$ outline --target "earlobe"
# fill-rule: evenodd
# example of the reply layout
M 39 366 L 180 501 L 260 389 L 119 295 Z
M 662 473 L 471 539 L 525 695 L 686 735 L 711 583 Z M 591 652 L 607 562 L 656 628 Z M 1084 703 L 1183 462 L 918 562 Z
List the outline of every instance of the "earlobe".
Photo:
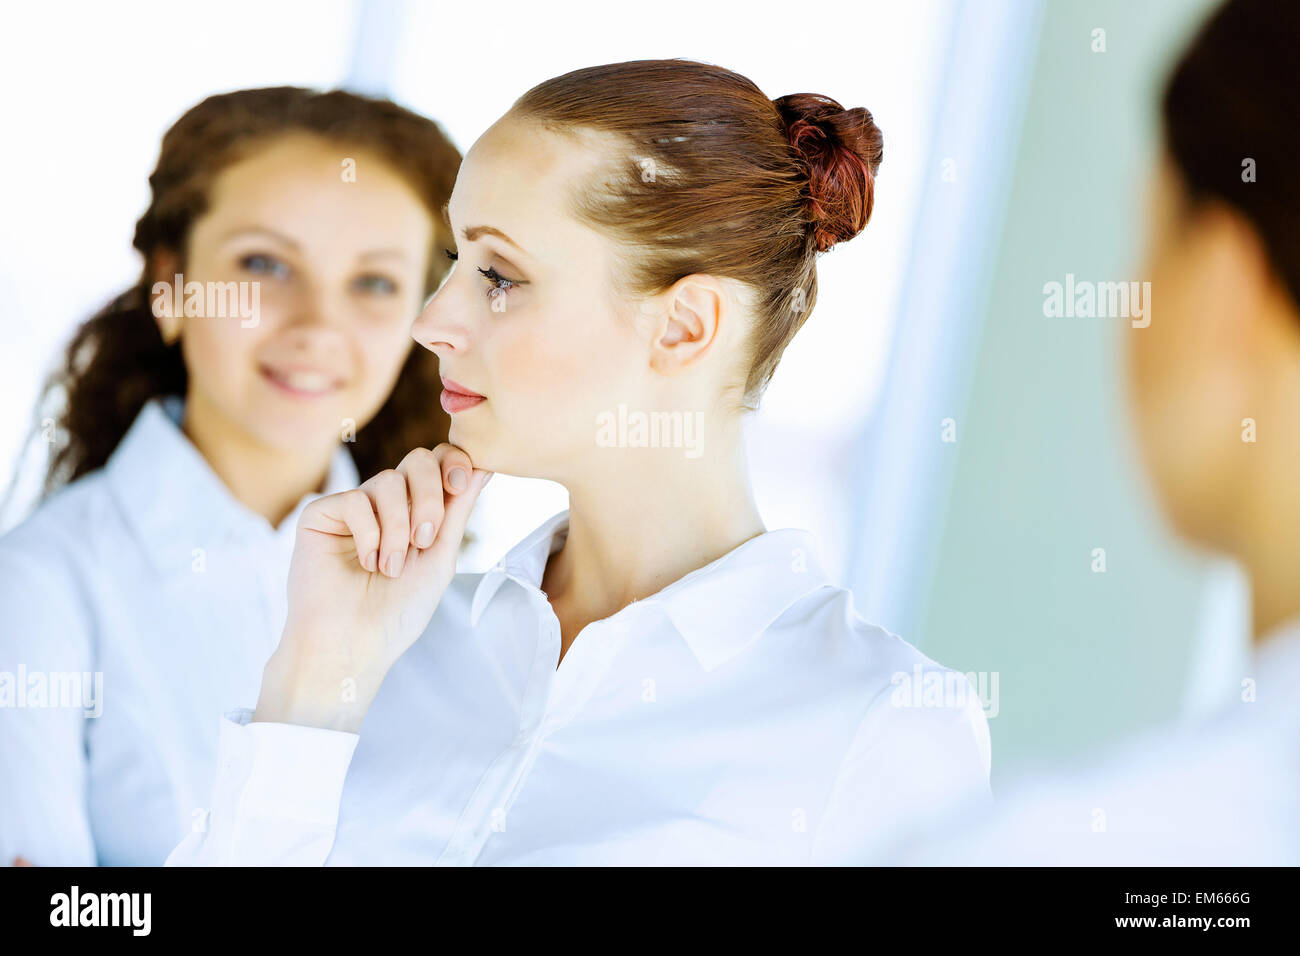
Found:
M 150 294 L 151 310 L 164 343 L 170 346 L 176 342 L 181 332 L 181 317 L 175 313 L 173 302 L 172 286 L 158 281 L 153 287 Z

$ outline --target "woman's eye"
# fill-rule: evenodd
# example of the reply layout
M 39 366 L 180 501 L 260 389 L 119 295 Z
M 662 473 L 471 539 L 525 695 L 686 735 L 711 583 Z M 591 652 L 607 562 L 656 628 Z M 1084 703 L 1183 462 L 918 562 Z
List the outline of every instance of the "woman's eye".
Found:
M 287 265 L 274 257 L 266 254 L 250 254 L 241 258 L 239 262 L 240 266 L 247 271 L 260 275 L 281 279 L 286 278 L 290 272 Z
M 396 293 L 398 288 L 397 283 L 385 276 L 373 274 L 359 277 L 354 281 L 356 285 L 362 292 L 384 295 L 391 295 Z
M 527 284 L 522 280 L 515 280 L 502 276 L 493 267 L 485 268 L 479 267 L 477 270 L 488 283 L 487 296 L 488 300 L 494 304 L 494 309 L 504 305 L 504 301 L 501 297 L 517 286 Z M 450 249 L 444 249 L 444 253 L 450 261 L 454 263 L 458 261 L 458 254 Z
M 513 280 L 503 277 L 493 268 L 480 268 L 476 270 L 489 282 L 488 298 L 492 299 L 499 295 L 507 292 L 518 284 Z

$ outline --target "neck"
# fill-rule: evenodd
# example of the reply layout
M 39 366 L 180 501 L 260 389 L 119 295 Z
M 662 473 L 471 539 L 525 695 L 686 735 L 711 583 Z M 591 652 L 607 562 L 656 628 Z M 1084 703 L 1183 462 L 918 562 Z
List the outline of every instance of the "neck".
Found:
M 293 510 L 304 495 L 322 490 L 328 474 L 333 448 L 323 448 L 315 454 L 274 448 L 260 442 L 232 423 L 191 391 L 187 397 L 181 429 L 235 498 L 252 511 L 264 517 L 272 527 L 277 527 Z
M 749 486 L 739 427 L 731 434 L 714 438 L 708 455 L 687 460 L 680 449 L 609 450 L 609 455 L 627 456 L 620 469 L 597 463 L 590 472 L 599 477 L 589 482 L 566 483 L 570 493 L 569 531 L 564 548 L 549 560 L 542 585 L 560 620 L 564 649 L 586 624 L 612 615 L 631 602 L 648 597 L 692 571 L 714 561 L 765 530 Z
M 1272 533 L 1255 538 L 1240 556 L 1248 572 L 1251 582 L 1253 627 L 1255 643 L 1260 644 L 1282 626 L 1300 618 L 1300 518 L 1292 514 L 1290 522 L 1279 521 Z
M 1300 461 L 1295 456 L 1295 450 L 1300 447 L 1300 428 L 1292 433 L 1279 436 L 1271 446 L 1254 446 L 1268 455 L 1260 456 L 1251 481 L 1237 496 L 1242 508 L 1238 511 L 1235 553 L 1248 572 L 1251 582 L 1254 637 L 1257 645 L 1283 625 L 1300 618 L 1300 493 Z M 1274 421 L 1286 422 L 1285 414 L 1271 416 Z M 1300 401 L 1300 394 L 1291 394 L 1292 401 Z

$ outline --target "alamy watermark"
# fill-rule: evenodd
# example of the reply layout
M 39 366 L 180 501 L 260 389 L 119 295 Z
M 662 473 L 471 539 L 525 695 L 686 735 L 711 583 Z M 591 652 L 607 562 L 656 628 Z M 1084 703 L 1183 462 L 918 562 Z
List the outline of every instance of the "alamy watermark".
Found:
M 1133 328 L 1147 328 L 1151 320 L 1151 283 L 1147 281 L 1094 282 L 1086 280 L 1076 281 L 1074 273 L 1067 273 L 1064 283 L 1053 281 L 1044 284 L 1042 291 L 1044 296 L 1043 315 L 1050 318 L 1072 317 L 1091 318 L 1129 318 Z
M 102 715 L 103 672 L 51 671 L 28 671 L 25 665 L 20 663 L 16 672 L 0 671 L 0 708 L 81 708 L 86 718 L 96 718 Z
M 67 893 L 56 893 L 51 898 L 50 925 L 56 927 L 118 927 L 131 928 L 133 936 L 148 936 L 151 931 L 151 892 L 81 892 L 79 885 L 72 885 Z
M 704 411 L 650 411 L 630 410 L 626 404 L 620 403 L 615 411 L 602 411 L 596 417 L 596 444 L 600 447 L 631 448 L 682 448 L 687 458 L 698 458 L 703 454 Z
M 244 328 L 256 327 L 260 321 L 260 283 L 255 281 L 201 282 L 196 281 L 184 282 L 182 274 L 176 273 L 172 283 L 156 282 L 152 287 L 152 310 L 156 319 L 168 316 L 177 317 L 240 318 L 240 325 Z
M 911 672 L 898 671 L 891 676 L 891 705 L 895 707 L 962 709 L 972 699 L 977 699 L 987 718 L 995 718 L 1000 711 L 999 694 L 999 672 L 975 672 L 963 673 L 951 670 L 927 670 L 917 663 Z

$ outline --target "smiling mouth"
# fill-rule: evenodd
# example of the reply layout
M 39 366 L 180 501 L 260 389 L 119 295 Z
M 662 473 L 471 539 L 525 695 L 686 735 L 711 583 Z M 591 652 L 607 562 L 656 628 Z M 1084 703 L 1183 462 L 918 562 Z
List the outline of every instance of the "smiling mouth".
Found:
M 468 389 L 453 380 L 442 377 L 443 390 L 440 394 L 440 404 L 449 415 L 464 411 L 477 405 L 486 400 L 484 396 Z
M 317 398 L 331 394 L 339 390 L 342 384 L 341 380 L 329 373 L 313 369 L 287 368 L 277 368 L 266 365 L 259 365 L 259 371 L 263 378 L 280 391 L 298 398 Z

